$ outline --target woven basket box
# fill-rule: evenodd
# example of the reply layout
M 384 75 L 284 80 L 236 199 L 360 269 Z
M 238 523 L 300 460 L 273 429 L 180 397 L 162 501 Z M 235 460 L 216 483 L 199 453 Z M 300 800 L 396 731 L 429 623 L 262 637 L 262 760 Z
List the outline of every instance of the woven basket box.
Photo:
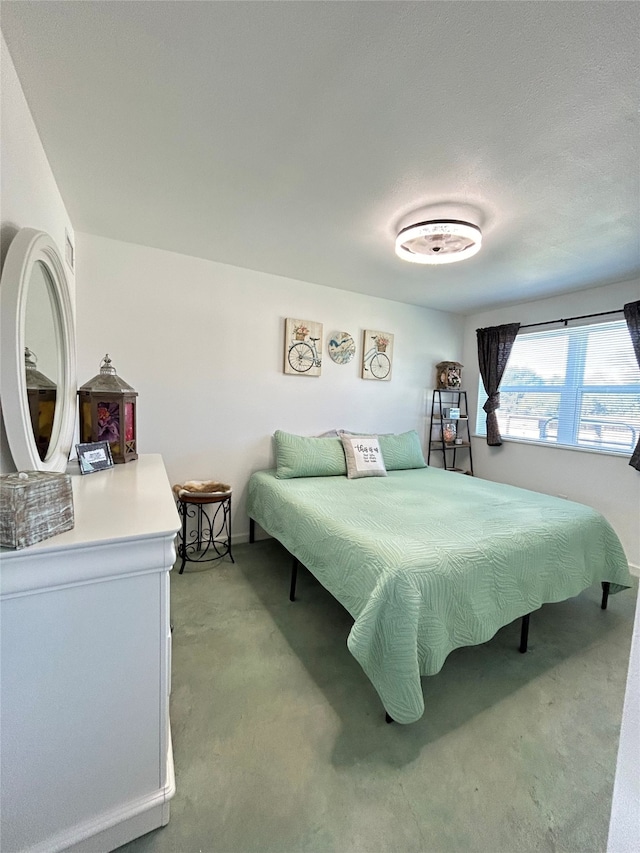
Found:
M 74 524 L 74 511 L 71 478 L 68 474 L 36 471 L 27 471 L 4 475 L 0 479 L 0 546 L 18 550 L 73 528 Z

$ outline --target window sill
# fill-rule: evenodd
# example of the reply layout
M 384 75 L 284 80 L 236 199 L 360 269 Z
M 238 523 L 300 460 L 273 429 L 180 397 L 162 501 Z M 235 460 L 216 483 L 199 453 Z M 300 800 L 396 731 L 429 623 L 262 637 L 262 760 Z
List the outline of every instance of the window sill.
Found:
M 585 453 L 629 459 L 632 454 L 632 450 L 625 451 L 607 450 L 586 447 L 545 442 L 520 438 L 506 437 L 502 436 L 502 443 L 511 443 L 555 449 L 574 451 Z M 473 433 L 471 437 L 486 440 L 486 434 Z

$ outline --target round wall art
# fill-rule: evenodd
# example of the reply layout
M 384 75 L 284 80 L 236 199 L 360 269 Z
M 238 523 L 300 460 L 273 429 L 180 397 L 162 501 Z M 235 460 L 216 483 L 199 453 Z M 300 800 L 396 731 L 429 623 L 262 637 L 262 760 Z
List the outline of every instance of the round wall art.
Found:
M 350 333 L 343 331 L 335 331 L 329 336 L 328 349 L 330 358 L 337 364 L 347 364 L 353 359 L 356 349 L 355 343 Z

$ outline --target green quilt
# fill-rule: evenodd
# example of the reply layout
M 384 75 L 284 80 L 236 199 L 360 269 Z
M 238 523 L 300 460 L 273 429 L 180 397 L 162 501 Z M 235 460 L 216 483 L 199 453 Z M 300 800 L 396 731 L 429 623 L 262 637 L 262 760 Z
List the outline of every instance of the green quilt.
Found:
M 397 722 L 410 723 L 420 718 L 425 708 L 419 676 L 437 674 L 451 650 L 487 641 L 503 626 L 549 602 L 564 601 L 596 582 L 609 581 L 613 593 L 632 585 L 622 546 L 608 522 L 596 511 L 583 505 L 510 486 L 432 468 L 388 472 L 388 476 L 350 480 L 343 476 L 277 480 L 274 470 L 257 472 L 249 480 L 248 515 L 301 561 L 350 613 L 355 621 L 346 644 L 376 689 L 386 710 Z

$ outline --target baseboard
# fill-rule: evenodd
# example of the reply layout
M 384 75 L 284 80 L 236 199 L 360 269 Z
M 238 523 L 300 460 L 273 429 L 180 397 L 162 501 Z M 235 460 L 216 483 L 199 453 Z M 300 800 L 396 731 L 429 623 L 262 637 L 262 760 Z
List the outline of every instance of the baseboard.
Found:
M 176 790 L 171 734 L 169 729 L 169 738 L 167 756 L 167 782 L 164 787 L 121 806 L 96 816 L 29 848 L 29 853 L 103 853 L 115 849 L 168 823 L 170 815 L 170 801 Z
M 81 841 L 69 847 L 61 848 L 67 853 L 104 853 L 104 851 L 113 851 L 125 844 L 150 832 L 166 824 L 169 819 L 169 803 L 163 802 L 102 830 L 95 831 L 95 827 L 90 827 L 90 835 Z
M 248 529 L 247 531 L 235 534 L 232 534 L 231 541 L 232 539 L 232 545 L 239 544 L 244 544 L 250 542 L 250 535 Z M 255 542 L 273 538 L 270 534 L 266 533 L 256 522 L 255 537 Z
M 274 539 L 270 535 L 262 533 L 258 534 L 256 531 L 254 542 L 267 541 L 265 540 Z M 248 534 L 245 535 L 239 535 L 237 539 L 238 540 L 234 540 L 234 544 L 245 544 L 250 542 L 250 538 Z

